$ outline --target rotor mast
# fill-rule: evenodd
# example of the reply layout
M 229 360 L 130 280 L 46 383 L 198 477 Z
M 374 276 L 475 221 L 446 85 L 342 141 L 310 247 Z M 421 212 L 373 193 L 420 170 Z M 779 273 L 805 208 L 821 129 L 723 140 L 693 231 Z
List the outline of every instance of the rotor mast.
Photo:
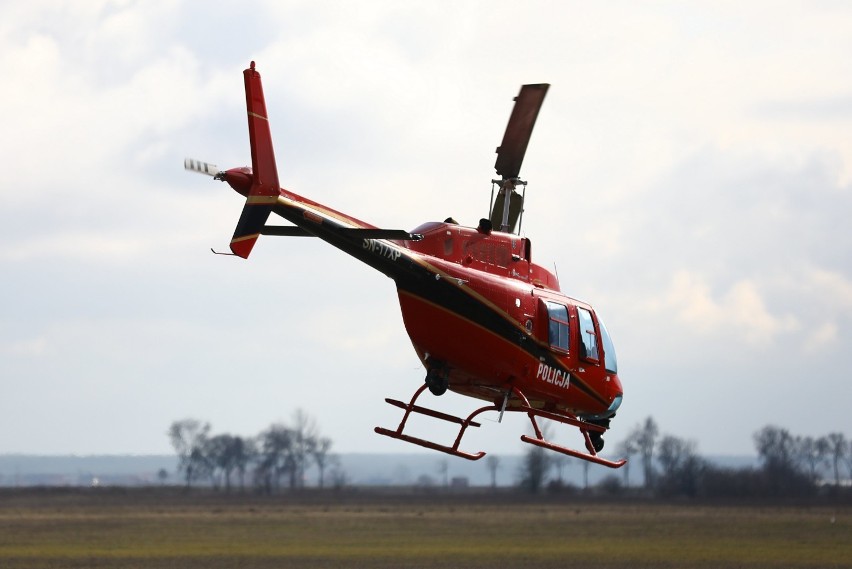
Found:
M 527 182 L 517 178 L 500 179 L 492 179 L 492 184 L 499 185 L 497 200 L 494 205 L 491 218 L 492 226 L 498 227 L 501 232 L 513 232 L 517 229 L 519 232 L 523 211 L 523 201 Z M 514 190 L 519 185 L 524 186 L 524 193 L 519 193 Z M 496 213 L 500 213 L 500 218 L 496 217 Z
M 500 146 L 496 150 L 498 156 L 495 165 L 496 172 L 502 178 L 491 182 L 500 186 L 489 217 L 493 226 L 504 232 L 513 232 L 519 229 L 518 222 L 522 214 L 524 195 L 515 191 L 518 186 L 526 186 L 526 182 L 519 179 L 519 173 L 534 125 L 550 84 L 528 84 L 522 86 L 518 96 L 514 98 L 515 103 Z

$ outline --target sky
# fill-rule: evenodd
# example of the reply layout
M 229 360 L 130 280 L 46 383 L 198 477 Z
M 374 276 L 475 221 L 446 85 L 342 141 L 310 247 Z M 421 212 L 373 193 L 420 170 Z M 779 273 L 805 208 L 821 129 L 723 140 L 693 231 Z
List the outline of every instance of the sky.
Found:
M 852 375 L 852 56 L 852 5 L 841 1 L 657 2 L 434 1 L 414 2 L 251 1 L 210 3 L 191 1 L 0 1 L 0 149 L 3 177 L 0 195 L 0 453 L 63 454 L 166 454 L 172 452 L 165 432 L 173 421 L 190 417 L 210 422 L 214 433 L 254 435 L 275 422 L 290 422 L 299 408 L 311 415 L 336 452 L 432 452 L 374 434 L 373 426 L 396 427 L 401 413 L 383 398 L 408 399 L 425 376 L 403 327 L 393 281 L 317 240 L 263 237 L 248 260 L 212 255 L 209 249 L 226 250 L 244 200 L 224 184 L 182 170 L 185 156 L 228 167 L 250 165 L 242 71 L 254 60 L 263 79 L 281 186 L 381 227 L 403 230 L 450 216 L 471 226 L 487 214 L 495 154 L 521 83 L 551 83 L 520 173 L 528 182 L 523 234 L 532 240 L 534 261 L 557 270 L 564 293 L 593 304 L 614 338 L 625 395 L 604 454 L 649 415 L 664 433 L 695 441 L 702 454 L 753 454 L 753 432 L 771 423 L 803 436 L 852 431 L 849 407 Z M 462 450 L 522 454 L 527 419 L 487 417 L 462 443 Z M 428 406 L 465 415 L 481 403 L 449 393 Z M 432 421 L 411 419 L 413 432 L 452 442 L 455 433 Z M 579 445 L 574 433 L 562 426 L 552 435 L 559 443 Z

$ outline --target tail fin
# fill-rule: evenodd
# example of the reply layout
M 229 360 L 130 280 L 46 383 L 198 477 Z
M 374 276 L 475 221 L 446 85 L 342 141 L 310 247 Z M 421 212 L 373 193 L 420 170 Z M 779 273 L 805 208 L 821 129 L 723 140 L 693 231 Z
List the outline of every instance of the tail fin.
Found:
M 248 257 L 279 196 L 280 190 L 270 130 L 260 75 L 255 69 L 255 64 L 252 60 L 249 69 L 244 70 L 247 112 L 252 161 L 252 185 L 230 245 L 231 251 L 242 258 Z

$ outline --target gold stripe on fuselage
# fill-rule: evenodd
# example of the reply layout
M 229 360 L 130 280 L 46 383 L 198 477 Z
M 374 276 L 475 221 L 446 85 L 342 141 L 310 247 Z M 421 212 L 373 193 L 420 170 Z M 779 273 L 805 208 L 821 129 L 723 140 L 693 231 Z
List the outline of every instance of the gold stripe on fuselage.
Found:
M 270 196 L 256 195 L 254 196 L 249 196 L 247 199 L 247 204 L 252 205 L 260 205 L 264 204 L 268 205 L 272 204 L 276 204 L 278 200 L 278 195 Z

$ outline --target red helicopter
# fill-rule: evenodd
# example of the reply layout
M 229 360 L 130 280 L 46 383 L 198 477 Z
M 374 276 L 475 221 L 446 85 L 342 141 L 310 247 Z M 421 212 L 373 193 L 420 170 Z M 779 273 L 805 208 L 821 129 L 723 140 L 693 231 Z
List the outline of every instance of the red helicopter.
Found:
M 247 199 L 229 247 L 234 255 L 247 259 L 260 235 L 317 237 L 385 274 L 396 283 L 403 320 L 414 348 L 426 371 L 425 380 L 408 402 L 385 399 L 405 412 L 397 429 L 374 428 L 378 434 L 472 460 L 483 458 L 484 452 L 469 453 L 458 449 L 467 428 L 481 426 L 474 419 L 486 411 L 527 413 L 535 436 L 521 435 L 521 441 L 612 468 L 622 467 L 626 460 L 608 460 L 598 455 L 604 444 L 602 436 L 621 403 L 623 394 L 613 344 L 603 323 L 590 305 L 562 294 L 556 275 L 532 261 L 531 240 L 519 235 L 526 183 L 518 177 L 532 130 L 549 84 L 524 85 L 517 98 L 494 165 L 500 179 L 492 181 L 491 215 L 469 228 L 450 218 L 442 222 L 426 222 L 412 231 L 379 228 L 280 187 L 260 74 L 252 61 L 244 76 L 252 165 L 222 171 L 208 163 L 187 159 L 184 167 L 224 181 Z M 454 443 L 446 445 L 405 434 L 406 423 L 412 412 L 460 425 Z M 448 390 L 488 402 L 463 419 L 416 404 L 426 389 L 438 397 Z M 537 422 L 538 417 L 577 427 L 585 440 L 585 452 L 549 442 Z M 284 226 L 266 224 L 272 212 L 293 224 Z

